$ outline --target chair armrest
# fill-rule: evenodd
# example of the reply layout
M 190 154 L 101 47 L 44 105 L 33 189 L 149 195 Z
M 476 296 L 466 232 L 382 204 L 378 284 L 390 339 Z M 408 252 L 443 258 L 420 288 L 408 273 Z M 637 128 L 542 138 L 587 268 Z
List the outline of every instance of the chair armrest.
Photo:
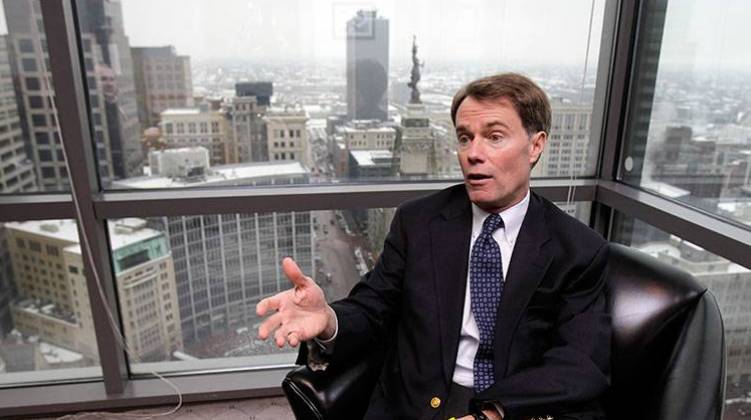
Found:
M 297 419 L 345 419 L 362 418 L 366 409 L 380 370 L 380 363 L 376 363 L 371 359 L 364 359 L 342 369 L 337 370 L 330 367 L 325 371 L 314 372 L 306 366 L 299 367 L 291 371 L 284 379 L 282 385 L 283 390 Z

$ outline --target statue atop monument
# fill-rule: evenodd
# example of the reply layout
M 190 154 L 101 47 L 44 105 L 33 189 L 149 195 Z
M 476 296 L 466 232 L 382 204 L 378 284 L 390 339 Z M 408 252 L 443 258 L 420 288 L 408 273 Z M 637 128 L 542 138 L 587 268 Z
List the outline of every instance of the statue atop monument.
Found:
M 420 96 L 420 92 L 417 85 L 421 77 L 420 68 L 425 64 L 420 62 L 417 56 L 416 36 L 413 35 L 412 58 L 412 62 L 413 64 L 411 72 L 411 79 L 408 85 L 412 90 L 411 93 L 410 104 L 421 104 Z

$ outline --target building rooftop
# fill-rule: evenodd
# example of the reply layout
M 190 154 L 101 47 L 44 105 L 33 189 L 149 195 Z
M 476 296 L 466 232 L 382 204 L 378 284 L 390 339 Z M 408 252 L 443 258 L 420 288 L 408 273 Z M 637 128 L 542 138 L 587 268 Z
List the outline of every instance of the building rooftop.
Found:
M 31 221 L 6 223 L 6 228 L 38 235 L 49 238 L 70 242 L 70 246 L 64 250 L 76 253 L 80 253 L 77 225 L 74 219 Z M 138 242 L 162 235 L 162 233 L 146 227 L 146 221 L 138 218 L 125 218 L 108 222 L 111 245 L 113 250 Z
M 77 321 L 76 316 L 72 313 L 64 310 L 60 308 L 55 304 L 48 301 L 44 301 L 28 298 L 15 302 L 14 305 L 18 310 L 21 310 L 31 314 L 37 314 L 46 316 L 62 322 L 75 325 Z
M 194 115 L 201 114 L 201 110 L 198 108 L 170 108 L 160 112 L 161 117 L 168 116 Z
M 65 364 L 81 361 L 84 357 L 79 353 L 57 346 L 44 342 L 40 342 L 39 346 L 39 350 L 48 364 L 53 365 L 62 363 Z
M 309 172 L 300 162 L 286 162 L 282 163 L 272 162 L 264 162 L 262 163 L 247 163 L 228 165 L 223 165 L 212 167 L 205 176 L 197 179 L 172 178 L 160 176 L 147 176 L 131 178 L 115 181 L 114 185 L 120 188 L 143 189 L 197 187 L 219 185 L 249 184 L 254 180 L 266 180 L 270 178 L 277 178 L 281 181 L 288 180 L 293 177 L 307 176 Z
M 131 47 L 131 51 L 144 57 L 149 58 L 156 58 L 160 59 L 167 58 L 171 58 L 177 56 L 174 46 L 168 45 L 167 46 L 145 47 Z
M 390 164 L 393 156 L 392 152 L 387 150 L 354 150 L 349 152 L 360 167 L 367 166 L 372 166 L 386 163 Z

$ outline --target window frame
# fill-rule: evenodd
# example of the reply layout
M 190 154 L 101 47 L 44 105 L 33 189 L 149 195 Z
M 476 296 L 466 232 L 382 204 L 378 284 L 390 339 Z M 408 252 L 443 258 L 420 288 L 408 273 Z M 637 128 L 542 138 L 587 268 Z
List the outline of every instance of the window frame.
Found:
M 67 155 L 82 157 L 70 162 L 71 193 L 0 196 L 0 221 L 70 218 L 79 220 L 79 235 L 89 242 L 95 267 L 90 267 L 84 250 L 84 273 L 89 291 L 97 287 L 91 271 L 96 270 L 110 307 L 117 308 L 106 220 L 110 218 L 356 208 L 394 207 L 407 200 L 442 189 L 455 183 L 438 181 L 368 184 L 319 185 L 135 191 L 103 191 L 96 168 L 97 161 L 89 125 L 92 115 L 87 103 L 86 72 L 82 65 L 82 45 L 88 43 L 76 33 L 77 20 L 74 0 L 50 0 L 40 2 L 55 86 L 58 114 Z M 751 231 L 737 224 L 621 182 L 618 176 L 626 129 L 632 117 L 628 111 L 633 102 L 637 55 L 646 38 L 641 32 L 650 7 L 665 0 L 606 0 L 593 110 L 590 120 L 591 138 L 600 140 L 595 177 L 573 179 L 532 179 L 532 188 L 552 201 L 593 201 L 590 225 L 608 238 L 615 210 L 643 220 L 665 231 L 682 237 L 729 260 L 751 267 Z M 0 411 L 8 415 L 39 415 L 63 412 L 176 403 L 174 392 L 157 379 L 130 376 L 124 352 L 108 325 L 106 307 L 90 292 L 91 305 L 100 357 L 102 380 L 39 385 L 29 384 L 0 391 Z M 281 395 L 281 381 L 292 365 L 284 364 L 245 369 L 229 369 L 173 374 L 170 379 L 182 390 L 185 402 Z M 77 211 L 71 198 L 74 193 L 80 205 Z

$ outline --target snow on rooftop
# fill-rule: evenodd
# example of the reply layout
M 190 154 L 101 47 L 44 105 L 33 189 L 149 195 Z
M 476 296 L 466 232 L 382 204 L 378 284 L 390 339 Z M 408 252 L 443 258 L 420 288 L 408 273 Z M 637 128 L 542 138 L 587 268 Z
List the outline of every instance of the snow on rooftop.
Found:
M 45 359 L 46 362 L 53 365 L 60 363 L 71 363 L 81 361 L 84 357 L 79 353 L 60 347 L 44 342 L 39 343 L 39 349 Z
M 196 115 L 201 112 L 199 108 L 170 108 L 161 112 L 160 115 L 164 116 L 181 115 Z
M 80 249 L 76 222 L 70 218 L 60 220 L 53 220 L 14 222 L 5 223 L 6 228 L 42 236 L 48 238 L 70 242 L 70 245 L 65 248 L 68 252 L 81 253 Z M 113 250 L 154 237 L 162 235 L 162 233 L 146 227 L 146 220 L 135 218 L 127 218 L 125 219 L 116 219 L 108 222 L 111 244 Z
M 239 183 L 248 183 L 255 179 L 274 178 L 284 179 L 294 176 L 302 176 L 308 174 L 307 170 L 300 162 L 286 162 L 282 163 L 273 162 L 269 163 L 248 163 L 216 166 L 211 168 L 209 173 L 203 178 L 192 180 L 159 176 L 148 176 L 124 179 L 115 182 L 119 187 L 139 189 L 195 187 Z
M 353 157 L 357 162 L 359 166 L 370 166 L 378 164 L 374 161 L 377 159 L 388 159 L 389 163 L 393 156 L 391 152 L 387 150 L 354 150 L 350 152 Z

